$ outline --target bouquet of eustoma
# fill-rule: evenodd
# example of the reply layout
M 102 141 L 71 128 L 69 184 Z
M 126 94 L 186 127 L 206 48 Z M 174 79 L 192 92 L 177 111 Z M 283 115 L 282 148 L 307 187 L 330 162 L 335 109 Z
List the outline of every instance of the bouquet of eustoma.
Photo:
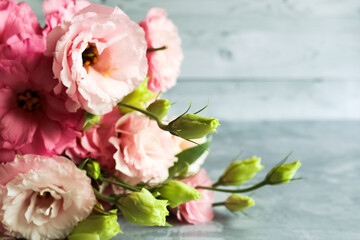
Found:
M 1 239 L 25 238 L 34 240 L 61 239 L 78 240 L 109 239 L 121 232 L 117 219 L 121 216 L 131 223 L 147 226 L 171 226 L 166 219 L 169 214 L 175 215 L 179 221 L 194 224 L 212 221 L 214 206 L 224 206 L 231 211 L 241 211 L 255 204 L 253 199 L 240 193 L 252 191 L 263 186 L 290 182 L 301 163 L 297 162 L 285 164 L 283 160 L 265 176 L 264 180 L 248 188 L 232 188 L 220 186 L 237 186 L 251 179 L 263 168 L 258 157 L 233 161 L 215 183 L 210 180 L 204 169 L 200 169 L 208 153 L 211 137 L 206 135 L 215 132 L 219 124 L 218 119 L 199 116 L 200 111 L 170 118 L 166 116 L 171 106 L 169 101 L 161 98 L 161 94 L 175 85 L 183 58 L 180 39 L 176 28 L 164 9 L 156 8 L 150 9 L 145 19 L 138 24 L 131 20 L 121 9 L 98 5 L 85 1 L 63 0 L 44 0 L 43 5 L 47 25 L 42 29 L 34 13 L 26 3 L 13 0 L 0 0 L 0 208 L 0 223 Z M 214 203 L 213 190 L 232 193 L 224 202 Z

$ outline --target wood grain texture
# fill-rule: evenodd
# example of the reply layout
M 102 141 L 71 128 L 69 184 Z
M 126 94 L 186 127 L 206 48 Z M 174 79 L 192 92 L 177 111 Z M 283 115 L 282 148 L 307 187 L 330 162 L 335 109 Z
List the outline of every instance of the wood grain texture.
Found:
M 175 113 L 179 113 L 188 103 L 189 98 L 198 107 L 206 105 L 209 97 L 211 104 L 205 113 L 229 120 L 251 120 L 342 119 L 360 119 L 360 0 L 354 0 L 188 0 L 96 0 L 92 2 L 114 6 L 118 6 L 136 21 L 142 20 L 150 8 L 156 6 L 165 8 L 177 26 L 182 39 L 185 58 L 178 86 L 164 95 L 178 102 Z M 40 20 L 44 22 L 41 10 L 41 0 L 27 0 L 35 10 Z M 188 99 L 182 99 L 185 95 Z

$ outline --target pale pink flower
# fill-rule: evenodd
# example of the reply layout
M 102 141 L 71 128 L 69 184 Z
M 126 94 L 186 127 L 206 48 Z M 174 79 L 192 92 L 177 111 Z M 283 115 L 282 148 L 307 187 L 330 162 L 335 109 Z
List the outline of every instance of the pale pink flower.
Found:
M 91 186 L 91 182 L 84 171 L 79 170 L 71 161 L 63 157 L 46 157 L 35 155 L 28 155 L 20 156 L 18 155 L 12 163 L 0 164 L 0 228 L 8 235 L 15 237 L 36 240 L 45 240 L 65 238 L 72 230 L 76 224 L 86 218 L 91 212 L 96 200 Z
M 115 107 L 111 113 L 105 114 L 102 118 L 100 122 L 87 131 L 83 131 L 82 136 L 78 137 L 76 145 L 67 149 L 66 153 L 76 164 L 80 164 L 85 158 L 90 157 L 94 159 L 99 162 L 102 168 L 113 171 L 115 168 L 115 161 L 113 157 L 114 153 L 116 152 L 116 148 L 110 143 L 109 138 L 117 136 L 115 129 L 115 124 L 117 120 L 121 117 L 120 111 Z
M 55 27 L 59 25 L 64 21 L 70 21 L 75 14 L 84 8 L 90 5 L 91 3 L 87 1 L 83 0 L 45 0 L 42 5 L 44 14 L 45 14 L 46 26 L 43 32 L 46 35 Z
M 148 63 L 149 67 L 148 74 L 149 78 L 148 87 L 152 92 L 165 92 L 176 84 L 176 80 L 180 73 L 180 69 L 183 58 L 183 55 L 181 47 L 181 41 L 176 27 L 171 20 L 167 19 L 167 14 L 165 10 L 160 8 L 151 8 L 144 21 L 140 22 L 140 26 L 144 29 L 147 43 L 149 49 L 160 48 L 166 46 L 166 50 L 155 51 L 147 53 Z
M 181 221 L 183 221 L 191 224 L 204 223 L 212 220 L 214 215 L 212 205 L 214 201 L 214 195 L 212 191 L 201 189 L 196 189 L 201 193 L 202 197 L 195 201 L 191 201 L 181 205 L 177 209 L 173 209 L 176 213 L 177 218 Z M 212 183 L 208 176 L 206 175 L 206 171 L 202 168 L 198 173 L 181 181 L 192 187 L 201 186 L 211 187 Z
M 116 168 L 124 177 L 126 181 L 130 181 L 131 183 L 146 182 L 156 183 L 165 180 L 168 176 L 168 170 L 174 163 L 177 159 L 175 156 L 175 146 L 171 138 L 171 134 L 160 129 L 155 121 L 150 120 L 147 116 L 135 112 L 125 115 L 118 120 L 115 126 L 115 129 L 119 136 L 110 138 L 110 141 L 117 150 L 114 156 L 116 163 Z
M 68 112 L 65 107 L 65 99 L 61 96 L 53 94 L 52 90 L 56 84 L 56 80 L 53 77 L 51 69 L 51 59 L 43 56 L 42 51 L 45 49 L 44 42 L 37 38 L 27 39 L 23 41 L 7 45 L 0 54 L 0 162 L 5 162 L 13 160 L 15 154 L 23 154 L 30 153 L 50 156 L 56 154 L 61 154 L 65 148 L 75 143 L 75 139 L 80 133 L 81 126 L 83 121 L 83 112 L 72 113 Z M 33 47 L 33 43 L 39 44 L 38 48 Z
M 27 3 L 23 2 L 18 3 L 14 0 L 1 0 L 0 3 L 0 47 L 3 43 L 8 44 L 15 42 L 26 39 L 31 35 L 41 34 L 41 28 L 38 21 L 36 16 L 32 10 Z
M 125 96 L 134 90 L 146 77 L 147 68 L 146 51 L 147 48 L 143 30 L 122 11 L 118 7 L 113 8 L 100 5 L 92 4 L 79 12 L 69 21 L 65 21 L 61 25 L 54 28 L 47 36 L 47 54 L 54 54 L 53 70 L 55 77 L 59 79 L 60 83 L 55 90 L 66 87 L 66 92 L 70 99 L 67 100 L 67 109 L 71 111 L 75 111 L 81 107 L 91 113 L 101 115 L 110 112 L 115 105 Z

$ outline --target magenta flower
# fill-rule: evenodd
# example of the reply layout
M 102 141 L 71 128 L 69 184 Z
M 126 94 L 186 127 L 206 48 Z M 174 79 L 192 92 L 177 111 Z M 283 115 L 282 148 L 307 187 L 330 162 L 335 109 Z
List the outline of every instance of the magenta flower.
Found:
M 165 10 L 160 8 L 151 8 L 144 21 L 139 24 L 144 30 L 147 43 L 149 49 L 161 48 L 165 46 L 168 48 L 164 50 L 154 51 L 150 51 L 147 53 L 148 65 L 149 65 L 148 74 L 149 80 L 147 88 L 154 92 L 165 92 L 176 84 L 176 80 L 180 73 L 180 68 L 182 63 L 183 57 L 181 46 L 181 41 L 176 27 L 171 20 L 167 19 L 167 14 Z
M 0 162 L 6 162 L 14 159 L 14 154 L 23 154 L 30 153 L 49 156 L 55 154 L 61 154 L 67 146 L 74 144 L 83 120 L 83 113 L 79 112 L 75 113 L 70 113 L 66 110 L 65 103 L 65 98 L 59 95 L 56 95 L 52 92 L 56 82 L 51 71 L 51 59 L 44 57 L 42 53 L 45 47 L 43 42 L 39 36 L 6 46 L 1 53 L 0 60 L 0 157 Z M 32 46 L 33 43 L 40 44 L 37 48 Z

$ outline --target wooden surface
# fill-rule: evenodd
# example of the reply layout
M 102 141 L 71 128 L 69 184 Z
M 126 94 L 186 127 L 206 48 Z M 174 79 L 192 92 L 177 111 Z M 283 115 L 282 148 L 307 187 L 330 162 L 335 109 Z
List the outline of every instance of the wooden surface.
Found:
M 206 105 L 209 97 L 211 103 L 208 113 L 226 120 L 313 120 L 360 119 L 360 0 L 237 0 L 157 0 L 96 0 L 92 2 L 121 7 L 135 21 L 143 20 L 149 8 L 156 6 L 165 8 L 177 26 L 182 39 L 185 58 L 178 86 L 164 96 L 181 103 L 191 98 L 194 105 Z M 32 6 L 42 23 L 44 19 L 41 9 L 41 0 L 25 0 Z M 179 113 L 183 109 L 182 104 L 174 113 Z

